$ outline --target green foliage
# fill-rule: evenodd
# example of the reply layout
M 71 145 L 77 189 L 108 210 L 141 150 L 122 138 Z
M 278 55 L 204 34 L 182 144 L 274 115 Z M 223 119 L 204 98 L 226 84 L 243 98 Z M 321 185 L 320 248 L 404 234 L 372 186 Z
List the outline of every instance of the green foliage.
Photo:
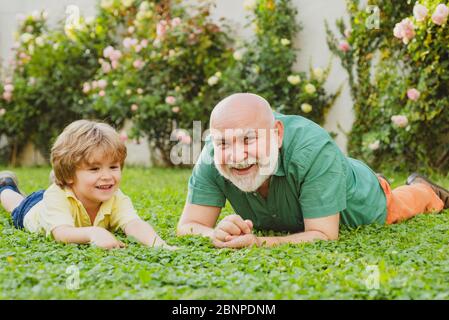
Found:
M 232 52 L 227 48 L 230 41 L 225 31 L 226 26 L 220 27 L 210 19 L 210 3 L 205 3 L 188 12 L 180 1 L 172 3 L 170 7 L 158 7 L 157 2 L 141 1 L 142 5 L 137 2 L 126 8 L 122 2 L 117 6 L 101 8 L 100 15 L 111 19 L 115 19 L 111 13 L 118 9 L 121 14 L 111 24 L 115 26 L 117 44 L 113 49 L 122 52 L 116 68 L 99 69 L 95 81 L 105 80 L 108 85 L 104 90 L 98 89 L 89 92 L 93 109 L 120 126 L 125 119 L 131 119 L 134 125 L 131 134 L 134 137 L 148 136 L 150 143 L 159 150 L 166 164 L 170 164 L 170 151 L 174 144 L 172 133 L 175 128 L 191 129 L 194 121 L 200 121 L 205 130 L 210 112 L 219 99 L 217 92 L 218 87 L 210 86 L 207 80 L 228 64 Z M 101 64 L 112 64 L 105 48 Z M 102 90 L 104 94 L 98 95 Z
M 11 219 L 5 211 L 0 211 L 0 299 L 244 299 L 448 299 L 447 276 L 449 269 L 449 252 L 446 247 L 449 240 L 449 213 L 422 215 L 404 223 L 390 226 L 371 225 L 352 230 L 343 228 L 339 240 L 296 245 L 285 245 L 274 248 L 251 248 L 239 250 L 215 249 L 206 238 L 192 237 L 175 238 L 175 228 L 184 204 L 190 170 L 143 169 L 129 168 L 124 171 L 122 190 L 131 197 L 140 215 L 154 226 L 156 230 L 168 243 L 180 247 L 176 252 L 146 248 L 118 234 L 119 238 L 128 245 L 125 249 L 107 251 L 86 245 L 69 245 L 59 244 L 42 236 L 14 229 Z M 22 189 L 28 193 L 47 186 L 49 168 L 16 170 Z M 379 289 L 369 289 L 366 285 L 370 273 L 368 267 L 378 267 L 380 278 Z M 79 289 L 70 290 L 73 266 L 79 269 Z M 435 181 L 448 186 L 449 176 L 434 176 Z M 393 176 L 396 186 L 404 180 L 405 175 Z M 225 209 L 226 214 L 233 212 L 229 204 Z
M 369 1 L 369 5 L 377 5 L 381 9 L 379 29 L 371 28 L 367 21 L 372 18 L 373 12 L 359 5 L 359 1 L 353 0 L 347 2 L 350 19 L 349 28 L 342 20 L 336 21 L 340 34 L 339 38 L 327 29 L 329 47 L 340 59 L 348 74 L 356 119 L 349 137 L 349 152 L 354 156 L 362 158 L 377 168 L 394 165 L 398 168 L 413 170 L 428 170 L 432 168 L 444 171 L 449 168 L 449 119 L 447 109 L 449 105 L 447 82 L 449 75 L 447 67 L 449 59 L 446 48 L 449 31 L 447 24 L 440 26 L 434 23 L 431 17 L 440 1 L 418 1 L 429 9 L 427 16 L 422 23 L 411 17 L 414 4 L 410 1 Z M 394 27 L 407 17 L 414 25 L 414 36 L 408 41 L 402 41 L 394 36 Z M 398 126 L 394 124 L 393 116 L 401 116 L 407 119 L 406 124 Z M 411 89 L 417 89 L 420 94 L 418 99 L 411 99 L 406 92 Z M 350 47 L 349 51 L 341 50 L 340 41 L 347 41 Z
M 49 30 L 46 24 L 45 15 L 43 12 L 37 17 L 30 16 L 24 20 L 19 29 L 19 34 L 13 60 L 13 69 L 9 71 L 9 78 L 5 79 L 5 83 L 10 83 L 14 88 L 12 96 L 9 100 L 3 99 L 0 103 L 6 111 L 0 121 L 0 132 L 8 137 L 11 150 L 12 163 L 19 150 L 28 142 L 35 144 L 43 155 L 48 155 L 53 138 L 70 122 L 83 117 L 84 113 L 82 95 L 80 88 L 83 82 L 93 76 L 98 67 L 97 57 L 99 49 L 103 47 L 102 43 L 105 39 L 105 35 L 100 32 L 95 32 L 96 23 L 87 24 L 83 22 L 83 28 L 79 30 L 76 38 L 70 37 L 62 30 L 62 26 L 55 30 Z
M 256 35 L 244 42 L 238 47 L 234 54 L 234 66 L 228 69 L 224 74 L 223 81 L 223 92 L 256 92 L 268 100 L 276 111 L 288 114 L 298 114 L 306 117 L 320 124 L 324 123 L 325 115 L 340 93 L 326 94 L 323 85 L 328 76 L 330 69 L 330 65 L 325 69 L 310 67 L 309 74 L 305 72 L 297 72 L 293 70 L 298 50 L 294 46 L 293 42 L 301 27 L 296 21 L 297 10 L 293 5 L 291 0 L 259 0 L 254 2 L 254 7 L 247 7 L 252 13 L 247 16 L 248 22 L 247 27 L 252 27 Z
M 216 23 L 211 20 L 211 1 L 201 1 L 195 6 L 187 5 L 179 0 L 100 0 L 98 6 L 97 15 L 89 21 L 73 12 L 54 29 L 47 28 L 46 17 L 26 17 L 18 31 L 13 68 L 4 75 L 0 93 L 0 134 L 7 137 L 9 158 L 14 165 L 17 155 L 28 142 L 35 144 L 44 156 L 48 156 L 52 141 L 68 123 L 80 118 L 93 118 L 108 121 L 121 131 L 127 119 L 133 123 L 131 131 L 126 133 L 131 138 L 148 138 L 151 146 L 159 151 L 165 164 L 172 165 L 169 154 L 176 143 L 189 144 L 193 121 L 200 121 L 203 130 L 207 128 L 210 112 L 219 100 L 232 93 L 246 91 L 257 93 L 265 97 L 276 111 L 288 114 L 300 114 L 322 124 L 326 113 L 338 94 L 327 94 L 323 86 L 331 68 L 310 68 L 309 73 L 292 71 L 297 55 L 292 42 L 300 28 L 296 22 L 296 11 L 290 0 L 257 0 L 248 19 L 257 29 L 255 36 L 234 49 L 236 42 L 231 37 L 233 31 L 224 22 Z

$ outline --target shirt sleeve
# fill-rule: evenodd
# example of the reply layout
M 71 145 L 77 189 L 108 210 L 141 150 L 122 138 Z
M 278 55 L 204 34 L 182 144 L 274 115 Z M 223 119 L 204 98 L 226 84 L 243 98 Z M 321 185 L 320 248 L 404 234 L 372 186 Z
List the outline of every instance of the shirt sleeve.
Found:
M 344 158 L 337 146 L 333 142 L 329 141 L 311 158 L 306 166 L 309 168 L 306 173 L 302 185 L 301 183 L 299 200 L 304 218 L 309 219 L 324 217 L 333 215 L 346 209 L 346 177 L 343 164 Z
M 124 231 L 124 229 L 129 222 L 136 219 L 140 219 L 136 211 L 130 198 L 121 192 L 121 190 L 118 190 L 116 196 L 116 200 L 113 208 L 112 209 L 110 224 L 110 228 L 114 231 L 120 229 Z
M 40 218 L 41 225 L 45 231 L 47 236 L 51 235 L 51 233 L 56 227 L 64 225 L 71 226 L 75 227 L 75 222 L 74 218 L 71 213 L 70 203 L 63 190 L 54 185 L 47 189 L 44 193 L 43 199 L 44 205 L 44 209 L 40 214 Z
M 188 189 L 187 202 L 193 204 L 220 207 L 225 207 L 226 199 L 224 193 L 216 181 L 221 178 L 220 177 L 218 172 L 213 163 L 213 147 L 211 141 L 207 142 L 202 151 L 200 157 L 193 170 L 188 183 Z

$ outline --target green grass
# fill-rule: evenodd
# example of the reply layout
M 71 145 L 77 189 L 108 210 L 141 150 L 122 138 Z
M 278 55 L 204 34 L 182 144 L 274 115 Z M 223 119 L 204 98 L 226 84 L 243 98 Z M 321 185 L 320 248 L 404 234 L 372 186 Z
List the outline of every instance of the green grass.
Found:
M 449 277 L 449 211 L 436 215 L 422 215 L 404 223 L 391 226 L 370 225 L 353 230 L 343 228 L 339 241 L 294 245 L 285 245 L 275 248 L 254 248 L 239 250 L 221 250 L 213 248 L 207 239 L 196 237 L 175 238 L 175 227 L 184 203 L 189 170 L 140 169 L 130 168 L 124 171 L 122 190 L 132 198 L 138 211 L 169 243 L 181 247 L 176 252 L 146 248 L 124 238 L 123 234 L 118 236 L 129 244 L 126 249 L 107 251 L 85 245 L 62 245 L 41 236 L 14 229 L 11 219 L 5 211 L 0 211 L 0 298 L 7 299 L 355 299 L 449 299 L 448 282 Z M 47 186 L 49 169 L 45 168 L 16 169 L 23 190 L 28 193 Z M 379 268 L 380 284 L 379 289 L 369 289 L 366 284 L 370 268 Z M 79 288 L 71 291 L 67 285 L 75 277 L 70 271 L 70 266 L 76 266 L 79 271 Z M 449 186 L 449 177 L 440 177 L 436 181 Z M 405 175 L 395 175 L 395 186 L 405 179 Z M 229 205 L 225 212 L 231 212 Z

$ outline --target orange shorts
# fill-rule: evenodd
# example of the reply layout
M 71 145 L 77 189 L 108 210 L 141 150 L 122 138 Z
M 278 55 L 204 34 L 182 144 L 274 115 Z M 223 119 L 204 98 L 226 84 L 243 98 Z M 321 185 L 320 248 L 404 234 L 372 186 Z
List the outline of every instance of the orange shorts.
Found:
M 433 213 L 440 212 L 444 207 L 444 203 L 428 185 L 420 183 L 416 183 L 411 185 L 406 185 L 398 187 L 393 190 L 385 179 L 378 177 L 379 181 L 386 196 L 387 204 L 387 213 L 386 224 L 392 224 L 403 221 L 422 213 Z

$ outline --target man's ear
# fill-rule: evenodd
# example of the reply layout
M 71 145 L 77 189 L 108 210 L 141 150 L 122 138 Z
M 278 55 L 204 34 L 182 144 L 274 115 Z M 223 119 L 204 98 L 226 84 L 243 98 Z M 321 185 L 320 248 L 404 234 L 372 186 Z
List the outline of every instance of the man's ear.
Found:
M 278 143 L 280 149 L 282 147 L 284 132 L 284 126 L 282 121 L 278 120 L 276 120 L 275 124 L 275 128 L 277 131 L 278 139 Z

